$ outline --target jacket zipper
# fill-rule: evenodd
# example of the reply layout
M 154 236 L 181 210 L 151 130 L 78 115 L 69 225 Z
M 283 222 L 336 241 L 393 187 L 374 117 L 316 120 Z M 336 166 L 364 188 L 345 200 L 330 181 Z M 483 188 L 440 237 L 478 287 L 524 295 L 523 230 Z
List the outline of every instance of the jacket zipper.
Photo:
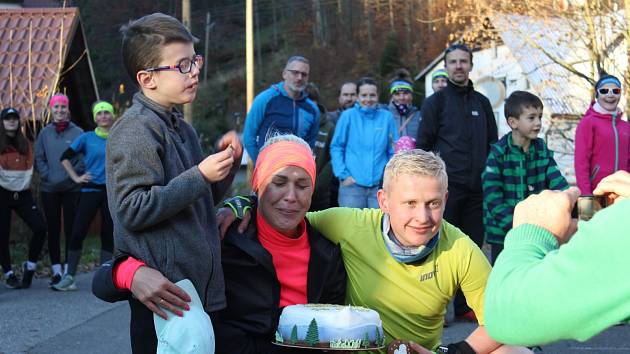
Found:
M 612 114 L 612 124 L 615 140 L 615 167 L 614 172 L 618 171 L 619 155 L 619 144 L 618 133 L 616 127 L 616 112 Z

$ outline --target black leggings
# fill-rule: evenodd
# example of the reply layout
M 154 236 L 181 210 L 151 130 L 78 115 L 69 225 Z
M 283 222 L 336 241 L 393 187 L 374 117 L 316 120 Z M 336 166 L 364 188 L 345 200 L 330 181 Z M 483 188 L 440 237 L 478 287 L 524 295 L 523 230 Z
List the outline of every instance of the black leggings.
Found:
M 69 247 L 69 251 L 68 264 L 68 273 L 72 275 L 76 274 L 76 270 L 84 242 L 90 225 L 99 210 L 101 213 L 101 228 L 100 232 L 101 244 L 101 250 L 104 251 L 111 257 L 114 248 L 113 239 L 113 222 L 108 207 L 106 190 L 90 192 L 81 192 L 75 217 L 75 221 Z M 105 261 L 102 258 L 101 262 Z
M 5 272 L 11 271 L 11 259 L 9 245 L 11 222 L 11 212 L 15 211 L 33 232 L 33 236 L 30 241 L 28 261 L 37 262 L 45 241 L 46 235 L 46 225 L 37 207 L 29 190 L 18 192 L 13 192 L 0 187 L 0 264 Z
M 133 354 L 154 354 L 157 350 L 157 336 L 155 330 L 153 318 L 153 313 L 143 304 L 138 300 L 130 297 L 129 302 L 131 312 L 130 325 L 130 337 L 132 350 Z
M 67 257 L 67 253 L 70 235 L 72 235 L 76 206 L 79 192 L 42 192 L 41 196 L 48 229 L 48 244 L 51 264 L 61 264 L 60 238 L 62 209 L 63 209 L 63 217 L 64 233 L 66 238 L 65 257 Z

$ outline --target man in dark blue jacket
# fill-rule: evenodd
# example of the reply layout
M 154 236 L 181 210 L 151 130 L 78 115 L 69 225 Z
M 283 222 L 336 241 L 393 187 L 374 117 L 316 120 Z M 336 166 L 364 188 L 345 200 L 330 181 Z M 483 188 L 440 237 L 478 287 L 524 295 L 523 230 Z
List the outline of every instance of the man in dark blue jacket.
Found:
M 466 234 L 481 248 L 483 241 L 483 229 L 482 204 L 483 198 L 481 175 L 485 168 L 485 163 L 491 144 L 497 141 L 498 135 L 497 127 L 491 104 L 485 96 L 475 90 L 469 76 L 473 65 L 471 48 L 462 44 L 454 44 L 445 51 L 445 67 L 448 73 L 448 82 L 446 87 L 427 98 L 422 107 L 422 119 L 418 132 L 417 147 L 424 150 L 438 152 L 446 164 L 448 177 L 448 196 L 444 217 L 450 223 L 458 227 Z M 473 320 L 474 313 L 466 305 L 463 295 L 459 291 L 455 301 L 455 316 Z
M 319 110 L 304 91 L 308 82 L 310 67 L 308 60 L 300 55 L 289 58 L 283 71 L 283 81 L 272 86 L 258 95 L 254 100 L 246 118 L 243 136 L 244 146 L 251 159 L 255 163 L 259 151 L 267 137 L 277 133 L 296 135 L 306 140 L 313 149 L 318 134 L 320 114 Z

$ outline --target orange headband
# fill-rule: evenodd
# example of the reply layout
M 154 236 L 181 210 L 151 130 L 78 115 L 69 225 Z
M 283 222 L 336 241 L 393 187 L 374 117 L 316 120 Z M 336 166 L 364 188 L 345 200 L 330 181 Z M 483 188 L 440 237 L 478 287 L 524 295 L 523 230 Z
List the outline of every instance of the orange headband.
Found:
M 290 141 L 279 141 L 264 148 L 260 153 L 257 159 L 255 168 L 253 173 L 252 184 L 253 191 L 257 193 L 264 190 L 269 182 L 269 178 L 276 172 L 281 169 L 288 166 L 294 166 L 302 168 L 308 173 L 311 178 L 311 182 L 313 189 L 315 184 L 316 170 L 316 166 L 314 158 L 309 148 L 299 143 Z

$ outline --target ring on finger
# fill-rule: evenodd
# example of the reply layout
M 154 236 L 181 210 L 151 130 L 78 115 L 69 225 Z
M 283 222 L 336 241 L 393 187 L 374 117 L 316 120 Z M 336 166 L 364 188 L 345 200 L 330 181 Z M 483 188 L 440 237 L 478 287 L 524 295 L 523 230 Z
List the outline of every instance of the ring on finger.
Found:
M 163 306 L 165 302 L 166 301 L 162 298 L 161 300 L 160 298 L 159 304 Z

